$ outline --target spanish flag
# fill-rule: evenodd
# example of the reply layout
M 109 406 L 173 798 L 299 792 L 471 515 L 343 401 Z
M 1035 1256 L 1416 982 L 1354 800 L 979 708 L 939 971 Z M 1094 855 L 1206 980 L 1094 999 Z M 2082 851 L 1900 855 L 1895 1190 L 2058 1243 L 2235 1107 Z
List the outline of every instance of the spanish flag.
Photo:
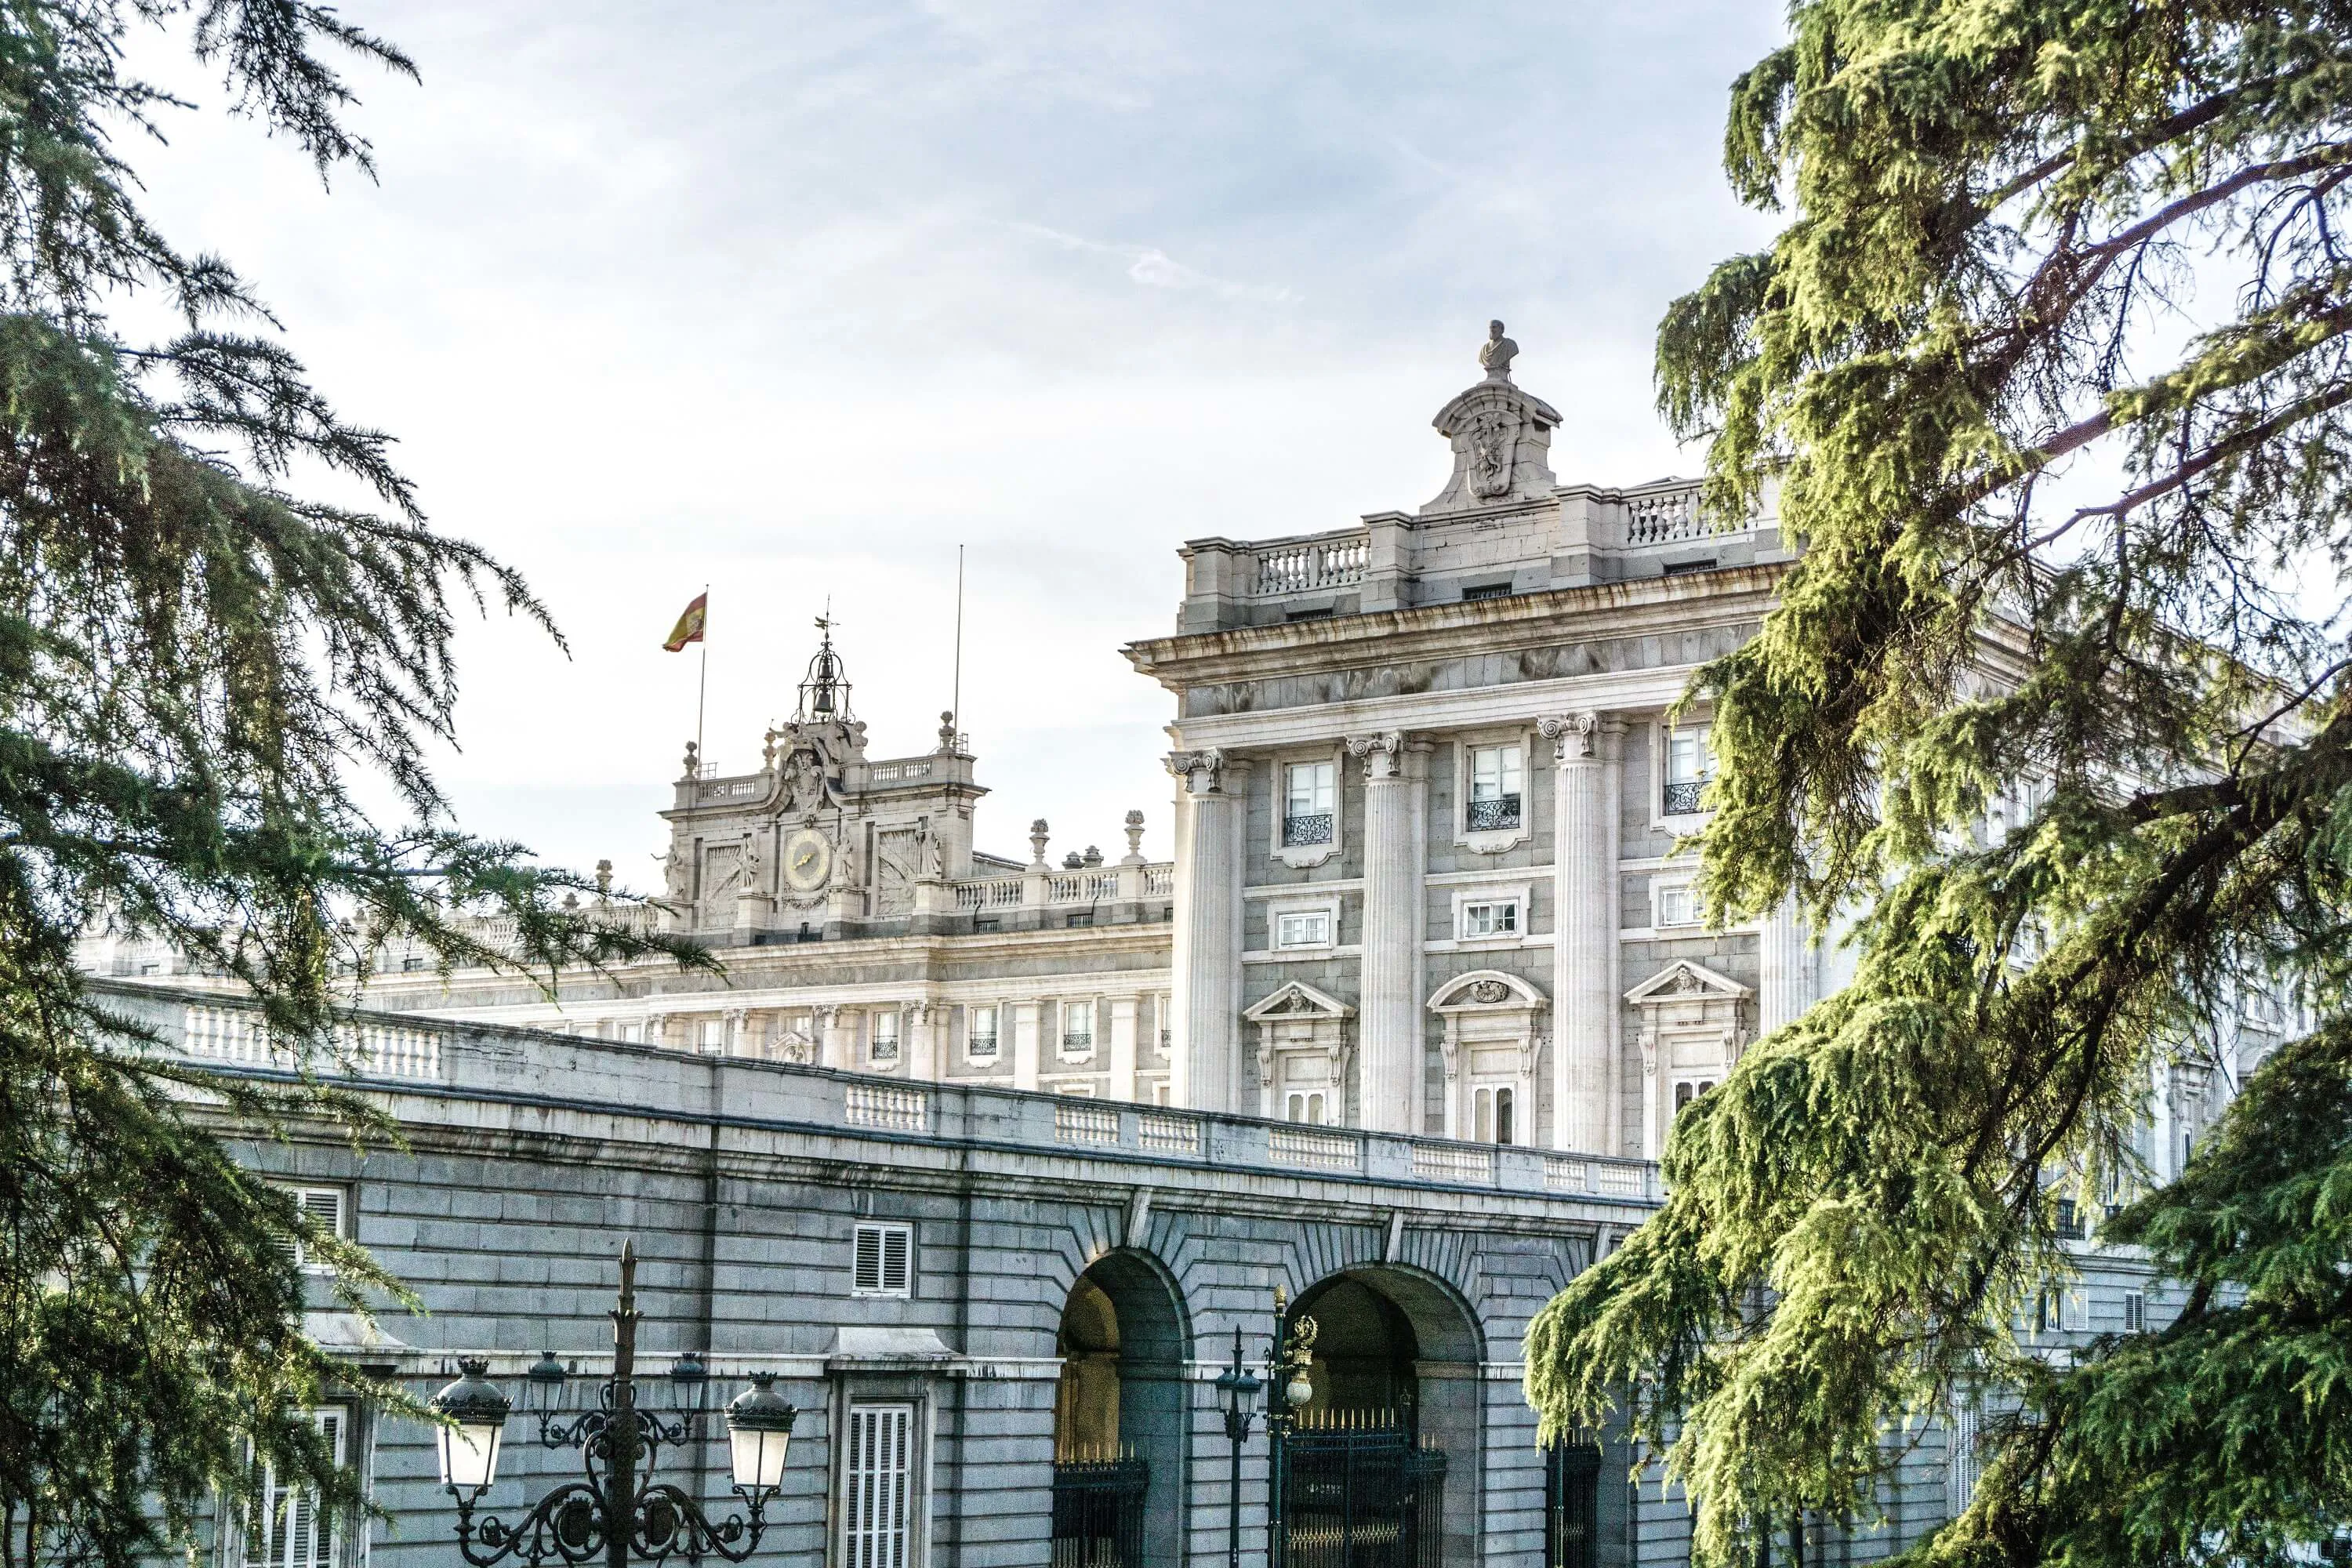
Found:
M 703 642 L 706 625 L 708 592 L 689 602 L 663 646 L 666 651 L 680 652 L 687 644 Z

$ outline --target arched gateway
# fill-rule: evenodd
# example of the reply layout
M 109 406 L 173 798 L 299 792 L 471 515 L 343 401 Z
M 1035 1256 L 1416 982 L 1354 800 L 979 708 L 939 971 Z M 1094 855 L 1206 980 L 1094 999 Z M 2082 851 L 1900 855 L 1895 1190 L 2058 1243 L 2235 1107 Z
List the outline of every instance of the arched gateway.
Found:
M 1130 1568 L 1179 1562 L 1181 1542 L 1186 1420 L 1185 1363 L 1189 1337 L 1179 1292 L 1160 1264 L 1144 1253 L 1121 1249 L 1091 1264 L 1069 1290 L 1055 1342 L 1063 1364 L 1055 1396 L 1054 1568 Z

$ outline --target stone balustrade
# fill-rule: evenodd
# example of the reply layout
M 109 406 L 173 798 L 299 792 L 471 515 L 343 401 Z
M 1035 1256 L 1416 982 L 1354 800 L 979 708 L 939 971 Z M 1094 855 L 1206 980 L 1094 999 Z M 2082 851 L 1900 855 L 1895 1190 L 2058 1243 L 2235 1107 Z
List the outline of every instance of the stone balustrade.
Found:
M 404 1085 L 431 1083 L 438 1092 L 595 1113 L 624 1106 L 638 1117 L 711 1121 L 876 1143 L 871 1159 L 902 1163 L 914 1146 L 961 1145 L 1202 1170 L 1286 1171 L 1322 1179 L 1558 1195 L 1626 1205 L 1630 1218 L 1659 1199 L 1657 1167 L 1642 1162 L 1281 1121 L 964 1084 L 912 1083 L 780 1062 L 686 1054 L 656 1047 L 458 1022 L 423 1026 L 401 1016 L 352 1013 L 341 1026 L 352 1088 L 399 1094 Z M 91 981 L 109 1005 L 195 1059 L 226 1071 L 275 1078 L 291 1076 L 296 1065 L 253 1027 L 254 1010 L 228 998 L 158 985 Z

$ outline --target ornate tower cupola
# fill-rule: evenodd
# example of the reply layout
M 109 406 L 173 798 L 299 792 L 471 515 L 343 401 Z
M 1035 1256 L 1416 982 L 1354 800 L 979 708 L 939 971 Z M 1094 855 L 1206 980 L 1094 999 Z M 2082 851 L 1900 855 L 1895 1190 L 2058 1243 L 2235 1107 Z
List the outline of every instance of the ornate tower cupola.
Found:
M 806 675 L 799 687 L 799 704 L 793 718 L 794 724 L 850 723 L 856 721 L 850 707 L 850 687 L 841 660 L 830 640 L 831 618 L 820 616 L 815 624 L 822 633 L 821 647 L 808 665 Z

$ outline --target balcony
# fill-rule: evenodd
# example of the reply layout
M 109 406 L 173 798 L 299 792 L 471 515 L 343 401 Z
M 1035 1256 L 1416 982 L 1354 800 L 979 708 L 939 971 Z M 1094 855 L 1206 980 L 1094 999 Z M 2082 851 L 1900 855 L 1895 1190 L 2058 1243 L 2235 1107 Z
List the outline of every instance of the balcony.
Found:
M 1328 812 L 1285 816 L 1283 826 L 1283 845 L 1286 847 L 1308 847 L 1330 844 L 1333 840 L 1334 814 Z
M 1474 798 L 1468 803 L 1465 826 L 1468 831 L 1476 832 L 1517 829 L 1521 824 L 1521 797 L 1517 793 L 1484 798 Z

